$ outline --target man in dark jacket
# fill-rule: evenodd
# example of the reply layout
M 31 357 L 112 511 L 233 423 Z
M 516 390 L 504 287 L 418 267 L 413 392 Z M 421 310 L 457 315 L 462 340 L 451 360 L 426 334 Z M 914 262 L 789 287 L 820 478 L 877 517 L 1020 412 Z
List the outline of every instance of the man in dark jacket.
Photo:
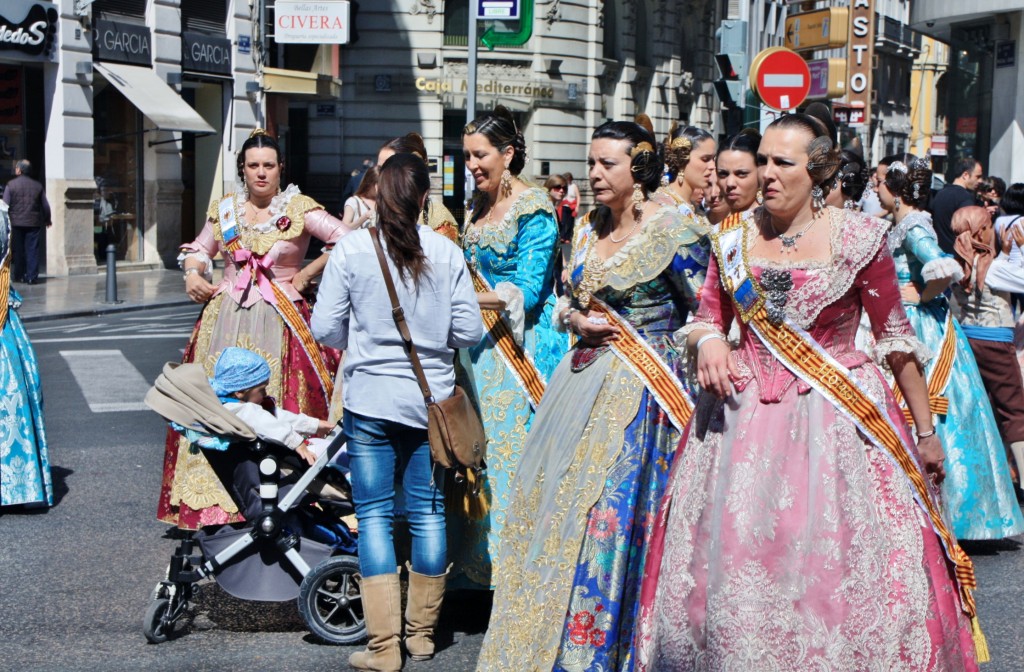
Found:
M 954 165 L 955 180 L 943 187 L 934 197 L 931 202 L 933 224 L 941 250 L 949 254 L 954 254 L 953 246 L 956 236 L 952 231 L 951 224 L 954 212 L 962 207 L 977 205 L 977 199 L 975 191 L 983 175 L 981 164 L 972 157 L 962 157 Z
M 16 177 L 8 182 L 3 194 L 3 200 L 9 207 L 9 215 L 12 227 L 13 249 L 13 280 L 35 285 L 38 279 L 38 252 L 40 235 L 43 227 L 51 225 L 51 213 L 44 189 L 40 182 L 31 177 L 32 167 L 28 160 L 21 160 L 16 163 L 15 171 Z

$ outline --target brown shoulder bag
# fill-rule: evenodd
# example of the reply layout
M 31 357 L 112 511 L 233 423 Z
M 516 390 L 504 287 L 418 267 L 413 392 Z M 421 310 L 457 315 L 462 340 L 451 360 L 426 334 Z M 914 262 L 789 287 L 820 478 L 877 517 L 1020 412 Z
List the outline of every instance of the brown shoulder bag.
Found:
M 484 466 L 486 439 L 481 421 L 469 398 L 459 386 L 455 386 L 453 396 L 437 402 L 433 396 L 421 364 L 398 298 L 379 238 L 379 230 L 372 226 L 369 231 L 378 258 L 392 306 L 393 317 L 410 359 L 428 411 L 428 437 L 432 459 L 443 468 L 456 470 L 456 479 L 465 478 L 468 470 L 478 477 Z M 479 485 L 480 478 L 471 478 Z

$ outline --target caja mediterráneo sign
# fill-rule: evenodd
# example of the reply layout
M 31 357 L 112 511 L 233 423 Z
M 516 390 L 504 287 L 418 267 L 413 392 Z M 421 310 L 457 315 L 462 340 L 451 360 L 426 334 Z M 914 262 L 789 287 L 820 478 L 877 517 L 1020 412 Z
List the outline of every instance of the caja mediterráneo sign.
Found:
M 494 79 L 477 82 L 476 88 L 478 94 L 536 99 L 553 99 L 555 95 L 555 88 L 547 82 L 513 81 L 502 81 Z M 464 94 L 468 92 L 468 80 L 464 78 L 458 79 L 431 79 L 424 77 L 419 77 L 414 81 L 417 91 L 428 94 L 441 95 L 449 93 L 455 93 Z
M 51 59 L 55 57 L 54 43 L 59 19 L 59 14 L 55 5 L 47 2 L 30 2 L 23 0 L 5 0 L 0 5 L 0 56 L 15 56 L 23 54 L 34 59 Z

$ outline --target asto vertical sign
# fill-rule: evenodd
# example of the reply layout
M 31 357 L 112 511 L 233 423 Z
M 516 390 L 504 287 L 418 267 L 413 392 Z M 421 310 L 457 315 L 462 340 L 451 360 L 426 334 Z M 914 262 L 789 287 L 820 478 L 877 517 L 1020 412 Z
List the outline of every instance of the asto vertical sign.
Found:
M 872 70 L 875 23 L 875 15 L 872 0 L 852 0 L 848 63 L 848 98 L 851 107 L 863 111 L 861 124 L 870 124 L 871 110 Z

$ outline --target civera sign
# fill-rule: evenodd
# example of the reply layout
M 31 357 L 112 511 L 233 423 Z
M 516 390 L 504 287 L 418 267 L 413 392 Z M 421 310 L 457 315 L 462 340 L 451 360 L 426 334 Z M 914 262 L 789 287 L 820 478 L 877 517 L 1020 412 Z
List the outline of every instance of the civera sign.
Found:
M 0 3 L 0 55 L 6 55 L 10 52 L 19 52 L 28 56 L 45 58 L 55 56 L 51 53 L 59 19 L 56 6 L 50 3 L 15 1 Z
M 331 0 L 307 1 L 277 0 L 274 4 L 274 20 L 273 39 L 278 43 L 333 44 L 347 44 L 350 40 L 350 3 L 346 0 Z

